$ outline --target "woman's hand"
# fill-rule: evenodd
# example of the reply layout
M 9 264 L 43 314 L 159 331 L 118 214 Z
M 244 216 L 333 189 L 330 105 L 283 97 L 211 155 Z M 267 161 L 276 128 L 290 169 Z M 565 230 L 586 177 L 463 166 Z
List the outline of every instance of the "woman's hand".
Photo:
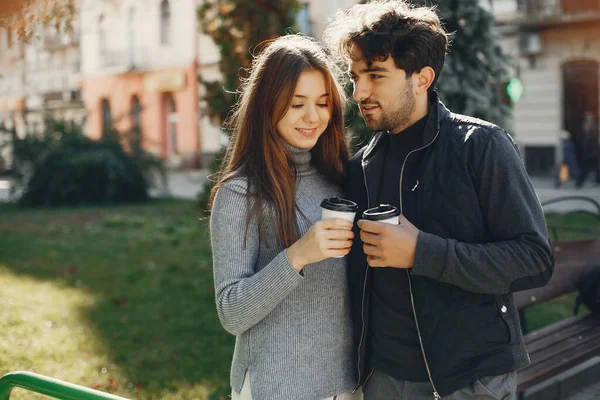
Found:
M 351 222 L 341 219 L 327 219 L 318 221 L 299 239 L 287 249 L 287 256 L 292 266 L 299 272 L 308 264 L 315 263 L 331 257 L 343 257 L 349 253 L 354 235 L 351 229 L 353 225 Z

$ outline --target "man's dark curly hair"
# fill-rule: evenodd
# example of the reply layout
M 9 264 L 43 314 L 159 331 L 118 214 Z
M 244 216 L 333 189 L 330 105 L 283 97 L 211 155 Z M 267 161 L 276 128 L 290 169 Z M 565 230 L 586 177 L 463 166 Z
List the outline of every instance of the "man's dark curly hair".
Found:
M 443 27 L 438 16 L 433 8 L 415 6 L 403 0 L 380 0 L 362 4 L 358 4 L 347 9 L 339 10 L 330 22 L 323 35 L 324 40 L 333 52 L 345 61 L 364 59 L 369 66 L 373 61 L 385 61 L 391 55 L 397 67 L 404 70 L 408 77 L 428 65 L 435 71 L 435 78 L 430 87 L 433 88 L 442 70 L 449 44 L 449 36 Z

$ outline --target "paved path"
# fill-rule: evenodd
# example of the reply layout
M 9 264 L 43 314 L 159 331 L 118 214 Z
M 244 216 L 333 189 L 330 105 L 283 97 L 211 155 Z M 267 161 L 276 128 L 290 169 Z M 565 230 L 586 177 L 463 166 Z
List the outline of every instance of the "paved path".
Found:
M 600 203 L 600 186 L 590 181 L 586 182 L 581 189 L 577 189 L 572 182 L 563 185 L 559 188 L 554 188 L 554 180 L 549 178 L 537 178 L 533 177 L 532 182 L 540 200 L 543 203 L 550 199 L 565 196 L 582 196 L 589 197 Z M 577 200 L 558 203 L 546 206 L 545 210 L 565 211 L 569 209 L 580 208 L 592 210 L 593 206 L 589 203 Z
M 592 385 L 585 387 L 565 398 L 564 400 L 600 400 L 600 377 L 598 382 Z
M 156 196 L 171 196 L 186 199 L 195 199 L 197 195 L 202 189 L 205 181 L 209 173 L 209 170 L 204 169 L 202 170 L 178 171 L 169 171 L 167 178 L 167 187 L 160 186 L 151 190 L 151 195 Z M 0 176 L 0 202 L 8 202 L 16 199 L 10 195 L 10 190 L 12 183 L 8 178 Z M 159 183 L 158 178 L 156 183 Z
M 180 198 L 189 199 L 195 199 L 197 194 L 201 191 L 209 171 L 205 169 L 201 170 L 177 171 L 170 171 L 168 174 L 168 188 L 161 187 L 152 191 L 152 195 L 169 195 Z M 554 198 L 562 196 L 575 196 L 577 195 L 591 197 L 600 203 L 600 186 L 590 182 L 586 183 L 583 188 L 579 189 L 575 188 L 573 183 L 569 183 L 559 188 L 554 188 L 554 181 L 549 178 L 532 178 L 532 182 L 539 197 L 541 202 Z M 575 200 L 548 206 L 547 205 L 546 210 L 559 210 L 563 211 L 567 209 L 580 208 L 589 208 L 590 204 L 580 201 Z M 0 177 L 0 201 L 10 201 L 9 195 L 10 181 L 5 178 Z
M 553 179 L 547 178 L 532 178 L 532 182 L 541 202 L 558 197 L 565 196 L 583 196 L 590 197 L 600 203 L 600 186 L 588 181 L 581 189 L 576 189 L 573 183 L 569 183 L 559 188 L 555 188 Z M 169 181 L 168 185 L 169 193 L 175 197 L 194 199 L 201 189 L 209 171 L 205 170 L 196 170 L 194 171 L 175 171 L 169 173 Z M 576 200 L 572 200 L 567 202 L 547 206 L 545 210 L 557 210 L 564 211 L 568 209 L 578 208 L 591 209 L 592 206 L 588 203 Z
M 162 187 L 156 188 L 151 191 L 151 194 L 155 196 L 171 196 L 186 199 L 195 199 L 198 193 L 202 191 L 205 182 L 210 171 L 206 169 L 199 170 L 179 171 L 170 171 L 167 176 L 167 188 Z

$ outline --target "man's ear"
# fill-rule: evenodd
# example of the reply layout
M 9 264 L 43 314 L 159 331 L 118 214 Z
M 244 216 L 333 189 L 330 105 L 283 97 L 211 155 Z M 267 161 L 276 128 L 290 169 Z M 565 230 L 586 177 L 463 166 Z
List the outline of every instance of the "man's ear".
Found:
M 416 81 L 415 90 L 417 94 L 421 94 L 426 93 L 432 84 L 435 78 L 435 73 L 433 69 L 429 66 L 425 66 L 419 72 L 415 73 Z

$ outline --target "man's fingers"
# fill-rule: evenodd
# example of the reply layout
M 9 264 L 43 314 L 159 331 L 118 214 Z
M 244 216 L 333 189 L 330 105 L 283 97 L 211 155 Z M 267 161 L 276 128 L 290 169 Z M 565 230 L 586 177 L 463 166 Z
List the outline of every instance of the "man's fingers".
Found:
M 385 228 L 386 224 L 384 223 L 362 219 L 357 222 L 358 227 L 363 231 L 375 234 L 379 234 Z
M 361 230 L 360 233 L 360 237 L 363 242 L 364 243 L 373 245 L 377 245 L 379 243 L 380 237 L 379 235 L 371 233 Z
M 380 267 L 384 266 L 384 263 L 383 263 L 381 258 L 377 256 L 367 256 L 367 262 L 370 267 Z
M 376 246 L 368 244 L 364 243 L 366 244 L 363 244 L 363 249 L 364 253 L 368 256 L 380 257 L 381 255 L 381 250 Z

